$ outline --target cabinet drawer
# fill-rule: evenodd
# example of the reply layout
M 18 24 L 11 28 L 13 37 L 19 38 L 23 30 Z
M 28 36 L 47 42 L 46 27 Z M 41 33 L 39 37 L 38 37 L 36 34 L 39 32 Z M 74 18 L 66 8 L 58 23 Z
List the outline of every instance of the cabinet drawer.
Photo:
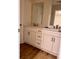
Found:
M 41 39 L 42 36 L 37 36 L 37 38 Z
M 41 36 L 42 34 L 41 33 L 37 33 L 37 36 Z
M 41 33 L 42 31 L 41 30 L 37 30 L 37 32 Z
M 37 35 L 42 35 L 42 33 L 38 32 L 37 31 Z
M 36 47 L 40 48 L 41 47 L 41 43 L 37 42 L 36 43 Z
M 52 36 L 61 37 L 61 34 L 59 33 L 54 32 L 53 34 L 54 35 Z
M 42 37 L 42 35 L 38 34 L 36 36 L 37 39 L 41 39 Z
M 41 43 L 41 40 L 38 39 L 35 41 Z
M 36 45 L 39 46 L 40 46 L 41 43 L 37 42 L 36 41 Z

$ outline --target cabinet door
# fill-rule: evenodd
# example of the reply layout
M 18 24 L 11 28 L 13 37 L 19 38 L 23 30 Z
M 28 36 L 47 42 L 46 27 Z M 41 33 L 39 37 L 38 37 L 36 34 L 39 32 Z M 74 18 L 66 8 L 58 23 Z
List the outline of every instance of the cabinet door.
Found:
M 26 30 L 25 36 L 25 40 L 23 40 L 27 43 L 30 43 L 30 39 L 31 39 L 30 35 L 30 31 L 28 30 Z
M 31 45 L 35 45 L 36 36 L 36 32 L 29 30 L 31 31 L 27 30 L 26 31 L 26 38 L 25 42 L 31 44 Z
M 42 45 L 42 49 L 49 51 L 51 51 L 53 44 L 52 38 L 54 38 L 50 35 L 44 34 L 42 43 L 41 47 Z
M 54 37 L 54 42 L 52 50 L 53 53 L 58 54 L 59 50 L 60 42 L 60 38 L 58 37 Z
M 30 33 L 30 41 L 31 45 L 35 45 L 36 39 L 36 32 L 32 31 Z

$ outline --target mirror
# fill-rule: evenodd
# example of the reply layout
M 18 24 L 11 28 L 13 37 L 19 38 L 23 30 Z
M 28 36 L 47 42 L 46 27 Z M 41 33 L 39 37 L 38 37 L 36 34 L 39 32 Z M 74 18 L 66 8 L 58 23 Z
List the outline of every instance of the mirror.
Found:
M 61 10 L 56 10 L 55 13 L 54 24 L 54 26 L 58 25 L 61 26 Z
M 43 3 L 35 3 L 33 4 L 32 5 L 32 26 L 41 26 L 42 25 L 43 13 Z
M 54 25 L 54 21 L 55 15 L 55 8 L 56 7 L 52 6 L 51 13 L 50 25 Z
M 50 22 L 50 26 L 54 26 L 58 25 L 61 26 L 61 6 L 59 5 L 52 5 L 51 12 L 51 17 Z

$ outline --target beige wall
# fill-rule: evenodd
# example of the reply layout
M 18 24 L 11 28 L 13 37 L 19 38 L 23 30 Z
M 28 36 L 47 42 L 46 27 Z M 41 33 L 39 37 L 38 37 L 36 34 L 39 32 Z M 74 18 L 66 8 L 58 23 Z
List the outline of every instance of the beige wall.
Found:
M 24 36 L 24 32 L 23 34 L 24 30 L 24 27 L 23 27 L 25 16 L 25 12 L 24 14 L 25 8 L 25 0 L 20 0 L 20 24 L 23 26 L 20 26 L 20 43 L 21 43 L 25 42 L 23 40 Z
M 23 23 L 23 27 L 25 27 L 31 25 L 31 0 L 22 0 L 21 3 L 21 16 Z
M 31 0 L 25 0 L 25 18 L 24 23 L 24 27 L 31 25 Z

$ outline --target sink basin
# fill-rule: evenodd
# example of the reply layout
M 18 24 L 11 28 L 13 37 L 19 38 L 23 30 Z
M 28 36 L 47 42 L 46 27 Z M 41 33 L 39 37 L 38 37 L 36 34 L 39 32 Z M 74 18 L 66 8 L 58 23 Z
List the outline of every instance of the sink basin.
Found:
M 53 31 L 54 32 L 58 32 L 58 29 L 54 29 L 48 28 L 44 28 L 44 30 Z

